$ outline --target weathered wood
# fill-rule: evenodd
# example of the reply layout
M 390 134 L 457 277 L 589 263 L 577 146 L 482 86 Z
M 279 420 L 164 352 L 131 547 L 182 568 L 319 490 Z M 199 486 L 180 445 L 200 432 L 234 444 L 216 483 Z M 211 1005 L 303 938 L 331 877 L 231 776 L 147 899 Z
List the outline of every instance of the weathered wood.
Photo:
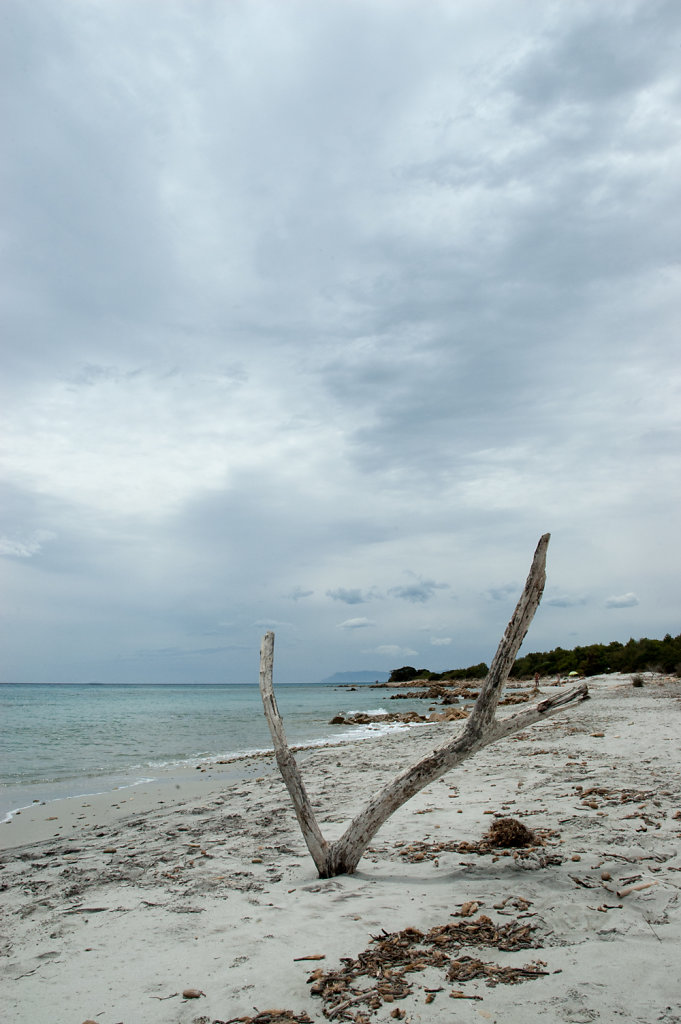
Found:
M 587 686 L 583 684 L 576 688 L 554 696 L 492 725 L 483 733 L 469 732 L 466 725 L 456 738 L 443 745 L 403 772 L 381 790 L 360 814 L 355 817 L 343 835 L 329 848 L 329 863 L 332 868 L 331 875 L 353 872 L 370 841 L 381 826 L 397 809 L 428 785 L 440 778 L 484 747 L 588 698 Z
M 260 656 L 260 690 L 266 717 L 272 738 L 275 755 L 280 772 L 289 792 L 305 842 L 321 877 L 328 877 L 324 874 L 328 861 L 328 844 L 324 838 L 317 823 L 295 758 L 288 744 L 273 689 L 273 670 L 274 632 L 267 632 L 263 638 Z
M 272 678 L 274 633 L 266 633 L 261 650 L 260 684 L 264 707 L 273 740 L 278 765 L 288 789 L 307 845 L 321 877 L 353 872 L 372 838 L 384 822 L 401 806 L 418 792 L 484 747 L 589 698 L 586 684 L 554 695 L 501 720 L 495 718 L 500 695 L 542 596 L 545 580 L 546 555 L 550 534 L 545 534 L 539 541 L 524 589 L 501 641 L 471 713 L 458 735 L 400 774 L 382 789 L 352 821 L 340 839 L 330 844 L 322 836 L 304 787 L 297 764 L 288 746 L 273 691 Z
M 491 723 L 494 718 L 503 687 L 507 680 L 521 645 L 526 635 L 542 596 L 546 580 L 546 558 L 550 534 L 546 533 L 540 538 L 523 591 L 499 645 L 467 724 L 468 732 L 484 731 Z

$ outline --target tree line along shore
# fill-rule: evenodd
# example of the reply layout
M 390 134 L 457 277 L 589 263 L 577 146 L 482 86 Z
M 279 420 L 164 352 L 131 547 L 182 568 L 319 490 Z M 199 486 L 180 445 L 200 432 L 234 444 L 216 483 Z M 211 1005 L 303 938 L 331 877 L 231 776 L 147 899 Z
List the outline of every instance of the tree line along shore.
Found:
M 662 640 L 645 638 L 636 639 L 630 638 L 626 644 L 615 641 L 608 644 L 594 644 L 586 646 L 577 646 L 569 650 L 558 647 L 548 652 L 533 652 L 516 659 L 510 674 L 515 679 L 532 678 L 537 672 L 541 676 L 563 676 L 573 672 L 587 677 L 610 672 L 624 673 L 650 671 L 668 674 L 681 675 L 681 633 L 673 638 L 668 632 Z M 447 670 L 439 673 L 423 668 L 403 666 L 392 671 L 388 683 L 402 683 L 417 679 L 432 681 L 458 681 L 472 679 L 484 679 L 490 667 L 484 662 L 464 668 Z

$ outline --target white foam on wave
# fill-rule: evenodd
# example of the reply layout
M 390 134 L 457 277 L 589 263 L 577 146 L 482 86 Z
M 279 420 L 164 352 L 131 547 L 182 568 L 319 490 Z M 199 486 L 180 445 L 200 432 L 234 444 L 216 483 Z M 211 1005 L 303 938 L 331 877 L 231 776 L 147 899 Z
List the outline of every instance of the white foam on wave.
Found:
M 2 824 L 11 822 L 15 815 L 31 808 L 38 806 L 42 803 L 42 801 L 38 803 L 33 802 L 10 810 L 6 812 L 2 820 Z
M 336 733 L 332 736 L 303 741 L 299 743 L 290 743 L 291 750 L 297 751 L 342 745 L 349 743 L 373 739 L 393 733 L 406 731 L 430 723 L 415 723 L 388 722 L 384 723 L 369 723 L 352 726 L 351 730 Z M 265 755 L 273 755 L 273 748 L 261 750 L 232 752 L 228 757 L 230 761 Z

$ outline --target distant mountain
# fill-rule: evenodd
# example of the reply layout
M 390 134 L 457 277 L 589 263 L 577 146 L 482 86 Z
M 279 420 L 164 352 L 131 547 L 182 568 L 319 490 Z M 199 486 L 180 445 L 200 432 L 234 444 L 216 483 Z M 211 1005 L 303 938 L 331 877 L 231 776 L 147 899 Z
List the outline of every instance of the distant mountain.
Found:
M 385 671 L 348 671 L 344 672 L 338 672 L 321 680 L 321 684 L 371 683 L 376 682 L 387 682 L 389 677 L 389 673 Z

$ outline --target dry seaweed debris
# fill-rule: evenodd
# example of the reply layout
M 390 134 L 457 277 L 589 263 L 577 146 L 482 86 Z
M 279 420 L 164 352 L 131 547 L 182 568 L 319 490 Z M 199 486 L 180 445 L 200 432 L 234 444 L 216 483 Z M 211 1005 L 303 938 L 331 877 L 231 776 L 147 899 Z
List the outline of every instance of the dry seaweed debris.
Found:
M 655 790 L 640 790 L 628 788 L 620 790 L 596 786 L 585 789 L 580 785 L 574 785 L 574 789 L 578 798 L 588 805 L 594 804 L 599 807 L 605 804 L 615 806 L 626 803 L 642 803 L 649 800 L 653 801 L 660 796 Z M 600 798 L 601 803 L 597 804 Z
M 493 921 L 487 915 L 481 914 L 477 919 L 459 921 L 433 927 L 422 940 L 427 944 L 443 949 L 449 950 L 466 945 L 486 946 L 504 951 L 514 951 L 527 948 L 539 948 L 532 934 L 537 926 L 525 922 L 521 924 L 517 919 L 502 924 Z
M 537 838 L 534 833 L 521 822 L 511 817 L 505 817 L 495 820 L 491 826 L 487 837 L 490 845 L 494 847 L 507 848 L 520 848 L 535 845 Z
M 312 1019 L 304 1011 L 299 1013 L 289 1010 L 272 1009 L 258 1012 L 255 1016 L 244 1016 L 236 1018 L 232 1018 L 226 1021 L 217 1020 L 213 1020 L 211 1024 L 313 1024 Z
M 517 984 L 529 980 L 550 974 L 543 969 L 546 965 L 545 961 L 538 960 L 522 967 L 504 966 L 493 963 L 485 963 L 478 959 L 468 956 L 463 956 L 457 960 L 453 961 L 447 974 L 447 981 L 464 982 L 480 978 L 485 978 L 488 987 L 494 987 L 498 984 Z
M 425 933 L 415 928 L 409 928 L 393 933 L 384 932 L 372 939 L 372 945 L 354 959 L 342 958 L 342 967 L 337 970 L 316 969 L 308 978 L 311 994 L 322 997 L 324 1014 L 329 1020 L 339 1017 L 361 1019 L 354 1009 L 362 1002 L 369 1011 L 377 1010 L 384 1004 L 403 999 L 412 991 L 412 985 L 404 976 L 433 967 L 445 971 L 447 979 L 461 982 L 484 977 L 491 986 L 499 983 L 514 984 L 543 974 L 541 963 L 518 968 L 486 963 L 467 956 L 456 958 L 463 947 L 480 946 L 508 951 L 539 947 L 533 936 L 534 925 L 514 920 L 502 924 L 492 921 L 487 915 L 481 915 L 475 920 L 458 921 L 437 926 Z
M 506 851 L 515 850 L 518 856 L 525 856 L 557 839 L 559 833 L 550 829 L 539 829 L 531 830 L 518 820 L 510 817 L 503 817 L 495 820 L 486 835 L 480 841 L 448 841 L 444 840 L 433 843 L 422 841 L 416 841 L 407 845 L 399 845 L 398 852 L 401 857 L 411 862 L 422 861 L 426 859 L 437 860 L 440 854 L 446 852 L 481 855 L 492 854 L 499 850 Z M 554 856 L 544 859 L 541 866 L 546 866 L 551 863 L 560 863 L 560 859 Z

